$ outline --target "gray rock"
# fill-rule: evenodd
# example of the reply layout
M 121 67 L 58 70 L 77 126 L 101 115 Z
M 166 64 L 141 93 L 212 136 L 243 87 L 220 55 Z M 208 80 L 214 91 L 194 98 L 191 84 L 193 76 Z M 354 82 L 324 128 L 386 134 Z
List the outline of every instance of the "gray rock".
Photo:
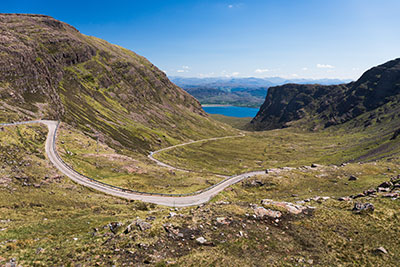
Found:
M 390 188 L 393 184 L 390 182 L 387 181 L 382 183 L 377 187 L 380 188 Z
M 168 216 L 168 218 L 171 218 L 176 216 L 177 214 L 174 212 L 170 212 Z
M 303 212 L 306 208 L 306 207 L 299 205 L 294 204 L 289 202 L 282 202 L 274 201 L 270 199 L 265 199 L 260 202 L 264 205 L 271 206 L 279 208 L 283 208 L 287 210 L 289 212 L 293 214 L 299 214 Z
M 207 240 L 203 237 L 199 237 L 195 240 L 198 241 L 196 242 L 202 245 L 207 243 Z
M 230 204 L 230 202 L 222 201 L 218 201 L 214 203 L 217 205 L 226 205 Z
M 378 190 L 371 188 L 373 189 L 369 189 L 363 192 L 365 195 L 371 195 L 376 193 L 377 191 Z
M 353 209 L 351 210 L 355 213 L 374 212 L 374 208 L 373 204 L 369 203 L 355 203 Z
M 397 193 L 385 193 L 387 194 L 383 194 L 382 197 L 389 198 L 396 198 L 400 195 Z
M 358 177 L 357 177 L 353 175 L 351 175 L 348 180 L 349 181 L 354 181 L 358 180 Z
M 267 209 L 263 207 L 256 207 L 254 210 L 256 217 L 261 219 L 266 217 L 273 218 L 278 218 L 282 216 L 282 213 L 280 211 L 276 211 L 269 209 Z
M 390 188 L 378 187 L 377 190 L 379 192 L 390 192 Z
M 312 169 L 313 168 L 318 168 L 323 166 L 318 164 L 312 163 L 314 164 L 311 164 Z
M 123 233 L 126 234 L 130 233 L 133 229 L 133 224 L 131 224 L 133 223 L 129 224 L 126 228 Z
M 136 220 L 136 226 L 138 226 L 138 228 L 142 231 L 144 231 L 149 229 L 153 226 L 151 224 L 144 221 L 140 219 Z
M 121 225 L 121 223 L 119 222 L 112 222 L 108 224 L 108 226 L 112 233 L 113 232 L 115 234 L 117 230 Z
M 375 253 L 380 254 L 387 254 L 388 253 L 386 249 L 383 247 L 378 247 L 380 248 L 376 248 L 374 251 Z

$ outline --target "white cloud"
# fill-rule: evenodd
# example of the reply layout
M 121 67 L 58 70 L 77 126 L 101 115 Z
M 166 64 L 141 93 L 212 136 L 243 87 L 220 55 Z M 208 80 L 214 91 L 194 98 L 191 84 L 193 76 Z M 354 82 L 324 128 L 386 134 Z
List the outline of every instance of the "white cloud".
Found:
M 269 69 L 257 69 L 253 72 L 258 73 L 264 73 L 269 71 Z
M 182 69 L 177 70 L 178 73 L 185 73 L 189 72 L 190 68 L 189 66 L 184 65 L 180 68 Z
M 211 73 L 205 74 L 201 73 L 197 75 L 202 78 L 207 77 L 211 77 L 216 73 L 213 72 L 209 72 Z
M 304 71 L 307 71 L 308 69 L 309 68 L 305 67 L 301 69 Z
M 228 78 L 231 77 L 237 76 L 241 73 L 237 72 L 235 72 L 229 73 L 225 70 L 223 70 L 222 72 L 221 70 L 221 75 L 222 75 Z
M 228 5 L 228 8 L 233 8 L 233 5 Z
M 290 76 L 294 77 L 298 77 L 300 75 L 296 74 L 293 74 Z
M 321 68 L 330 69 L 336 68 L 334 66 L 327 64 L 317 64 L 317 68 Z

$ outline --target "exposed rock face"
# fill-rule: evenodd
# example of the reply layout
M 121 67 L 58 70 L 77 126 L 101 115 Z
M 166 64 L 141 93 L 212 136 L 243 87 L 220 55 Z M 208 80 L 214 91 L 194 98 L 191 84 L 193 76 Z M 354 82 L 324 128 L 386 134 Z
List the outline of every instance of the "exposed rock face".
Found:
M 269 88 L 266 99 L 255 118 L 252 120 L 251 125 L 254 129 L 259 130 L 279 128 L 288 126 L 291 122 L 305 118 L 310 118 L 326 127 L 345 122 L 358 116 L 366 112 L 371 111 L 381 106 L 390 102 L 397 102 L 400 98 L 400 58 L 398 58 L 371 69 L 366 72 L 355 82 L 340 85 L 326 86 L 316 84 L 310 85 L 287 84 L 282 86 L 273 87 Z
M 307 209 L 308 208 L 300 205 L 298 205 L 288 202 L 282 202 L 274 201 L 270 199 L 265 199 L 260 202 L 265 206 L 271 206 L 273 207 L 286 209 L 289 213 L 295 214 L 299 214 L 303 212 L 303 211 Z
M 270 210 L 272 209 L 267 209 L 263 207 L 255 207 L 254 210 L 256 217 L 261 219 L 264 218 L 268 217 L 271 218 L 279 218 L 283 215 L 282 214 L 280 211 Z
M 0 121 L 6 121 L 39 118 L 52 119 L 59 119 L 79 128 L 92 135 L 101 135 L 109 144 L 122 148 L 128 147 L 143 150 L 150 150 L 149 144 L 167 140 L 159 136 L 168 135 L 173 138 L 190 137 L 191 133 L 196 132 L 196 124 L 203 124 L 205 130 L 213 128 L 212 124 L 205 114 L 197 100 L 169 81 L 165 74 L 143 57 L 123 48 L 94 37 L 84 35 L 71 26 L 47 16 L 37 15 L 0 14 Z M 154 127 L 158 132 L 154 133 Z

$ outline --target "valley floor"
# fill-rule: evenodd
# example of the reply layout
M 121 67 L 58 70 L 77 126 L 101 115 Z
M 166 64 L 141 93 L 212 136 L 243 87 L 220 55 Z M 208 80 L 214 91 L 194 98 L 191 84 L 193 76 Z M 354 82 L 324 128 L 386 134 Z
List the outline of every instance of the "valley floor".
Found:
M 103 144 L 99 144 L 66 125 L 60 130 L 58 148 L 64 160 L 89 176 L 112 184 L 136 189 L 163 192 L 187 192 L 203 188 L 222 179 L 212 173 L 229 175 L 255 169 L 271 171 L 227 188 L 208 203 L 200 206 L 175 209 L 141 202 L 124 200 L 102 194 L 75 184 L 57 172 L 44 157 L 44 145 L 47 129 L 39 125 L 27 125 L 0 129 L 0 264 L 4 264 L 14 258 L 20 265 L 67 265 L 79 263 L 86 265 L 140 265 L 151 263 L 159 266 L 174 265 L 197 266 L 201 265 L 286 266 L 330 266 L 334 265 L 355 266 L 365 265 L 382 266 L 397 266 L 400 244 L 396 237 L 399 230 L 399 201 L 395 178 L 389 188 L 390 192 L 362 193 L 400 175 L 400 160 L 396 150 L 382 157 L 372 153 L 372 160 L 359 164 L 357 159 L 380 146 L 368 133 L 332 131 L 312 133 L 294 129 L 287 129 L 256 133 L 246 133 L 246 137 L 193 144 L 160 153 L 156 157 L 173 165 L 195 171 L 188 173 L 160 168 L 142 154 L 122 155 Z M 264 199 L 288 202 L 307 207 L 306 211 L 295 215 L 286 209 L 260 203 Z M 356 203 L 372 203 L 375 211 L 358 213 L 351 210 Z M 281 212 L 281 217 L 261 216 L 262 208 Z M 352 162 L 345 165 L 339 165 L 343 162 Z

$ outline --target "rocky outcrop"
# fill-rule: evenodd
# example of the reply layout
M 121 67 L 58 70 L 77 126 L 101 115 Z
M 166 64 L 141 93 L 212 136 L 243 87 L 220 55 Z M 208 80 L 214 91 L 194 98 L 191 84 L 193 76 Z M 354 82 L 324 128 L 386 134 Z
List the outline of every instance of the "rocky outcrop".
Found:
M 364 213 L 373 212 L 374 210 L 375 209 L 373 204 L 369 203 L 355 203 L 353 209 L 351 210 L 355 213 Z
M 288 202 L 282 202 L 274 201 L 270 199 L 264 199 L 261 201 L 262 205 L 263 205 L 267 207 L 271 207 L 283 209 L 293 214 L 299 214 L 303 212 L 303 211 L 307 209 L 308 208 L 300 205 L 298 205 Z

